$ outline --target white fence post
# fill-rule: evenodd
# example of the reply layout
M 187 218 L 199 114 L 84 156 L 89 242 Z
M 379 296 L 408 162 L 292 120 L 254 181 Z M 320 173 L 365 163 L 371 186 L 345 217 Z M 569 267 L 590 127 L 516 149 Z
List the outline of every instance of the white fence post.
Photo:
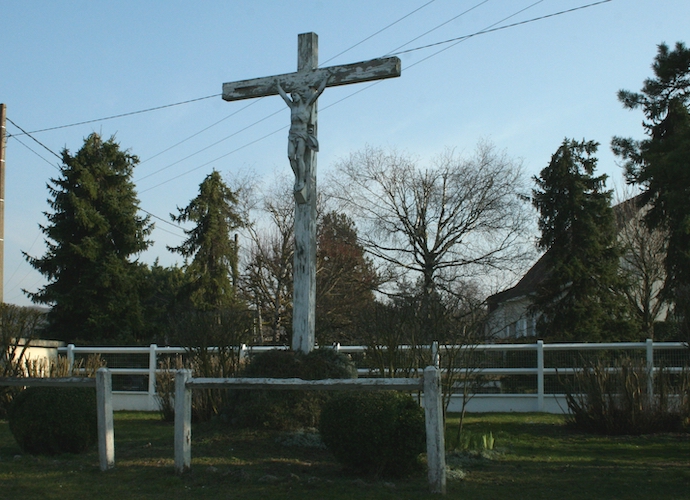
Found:
M 544 344 L 543 340 L 537 340 L 537 345 L 537 412 L 543 412 L 544 410 Z
M 158 409 L 158 405 L 156 399 L 156 380 L 157 358 L 157 350 L 158 346 L 155 344 L 151 344 L 149 354 L 149 365 L 148 388 L 148 403 L 149 411 L 154 411 Z
M 191 429 L 192 397 L 191 389 L 187 387 L 187 381 L 191 378 L 192 370 L 177 370 L 175 377 L 175 404 L 174 439 L 174 457 L 176 472 L 183 473 L 191 467 Z
M 647 379 L 647 395 L 649 403 L 653 403 L 654 391 L 654 356 L 653 339 L 647 339 L 645 344 L 646 348 L 646 357 Z
M 428 476 L 431 492 L 445 494 L 446 490 L 445 440 L 444 433 L 440 370 L 434 366 L 428 366 L 424 371 L 424 402 L 426 421 L 426 433 Z
M 68 344 L 67 349 L 67 356 L 69 373 L 71 374 L 73 373 L 74 363 L 74 348 L 75 348 L 74 344 Z
M 96 375 L 97 409 L 98 441 L 100 468 L 103 471 L 113 468 L 115 464 L 114 443 L 114 429 L 112 399 L 112 381 L 110 371 L 106 368 L 98 368 Z

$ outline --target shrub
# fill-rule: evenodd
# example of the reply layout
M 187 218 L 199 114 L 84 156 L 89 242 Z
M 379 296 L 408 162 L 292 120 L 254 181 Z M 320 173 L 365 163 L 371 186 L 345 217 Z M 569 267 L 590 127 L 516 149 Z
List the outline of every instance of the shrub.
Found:
M 338 379 L 357 378 L 357 371 L 355 366 L 349 357 L 333 349 L 324 348 L 311 351 L 302 357 L 302 365 L 299 371 L 300 377 L 306 380 L 333 379 Z
M 158 370 L 155 381 L 156 387 L 156 397 L 158 404 L 162 421 L 173 422 L 175 415 L 174 399 L 175 393 L 175 373 L 185 367 L 181 356 L 178 355 L 174 357 L 166 357 L 159 363 Z M 194 390 L 191 397 L 194 398 Z
M 16 396 L 9 410 L 9 427 L 20 448 L 27 453 L 51 455 L 63 453 L 83 453 L 97 441 L 97 421 L 96 394 L 93 388 L 29 387 Z
M 238 347 L 252 338 L 253 314 L 239 302 L 225 305 L 221 309 L 202 310 L 181 303 L 170 317 L 168 333 L 173 340 L 179 342 L 187 351 L 184 357 L 186 366 L 192 369 L 195 377 L 214 378 L 236 377 L 240 369 L 240 351 Z M 197 422 L 208 421 L 218 416 L 225 403 L 226 391 L 216 389 L 200 389 L 192 392 L 192 419 Z
M 318 426 L 321 406 L 330 396 L 328 392 L 318 391 L 280 390 L 273 391 L 265 390 L 241 391 L 230 391 L 223 417 L 234 425 L 282 430 L 287 430 Z M 318 349 L 306 354 L 292 351 L 272 350 L 253 356 L 241 376 L 253 378 L 298 378 L 309 380 L 332 378 L 356 378 L 356 369 L 347 356 L 331 349 Z
M 0 377 L 19 377 L 24 375 L 25 353 L 30 343 L 44 323 L 45 313 L 30 307 L 22 307 L 0 302 Z M 14 397 L 19 391 L 16 387 L 0 386 L 0 418 L 5 418 L 9 407 Z
M 425 423 L 423 410 L 410 395 L 393 391 L 359 392 L 351 391 L 337 394 L 324 404 L 321 415 L 320 428 L 321 436 L 327 447 L 345 468 L 360 473 L 387 476 L 401 476 L 409 473 L 418 467 L 418 455 L 424 451 L 425 443 Z
M 655 394 L 650 396 L 647 389 L 647 370 L 644 362 L 627 359 L 621 359 L 610 369 L 599 361 L 577 371 L 574 376 L 565 383 L 567 404 L 570 412 L 567 418 L 568 423 L 575 428 L 588 432 L 612 435 L 635 435 L 662 432 L 675 432 L 682 429 L 690 416 L 690 373 L 672 374 L 662 370 L 655 375 Z
M 255 378 L 287 378 L 300 377 L 301 373 L 301 358 L 300 354 L 294 351 L 276 350 L 271 350 L 253 356 L 240 376 Z

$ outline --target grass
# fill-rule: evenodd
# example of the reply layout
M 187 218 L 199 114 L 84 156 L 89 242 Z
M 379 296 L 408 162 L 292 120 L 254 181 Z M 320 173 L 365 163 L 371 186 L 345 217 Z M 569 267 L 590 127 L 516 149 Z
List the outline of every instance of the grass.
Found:
M 173 426 L 160 421 L 157 414 L 122 412 L 115 415 L 116 468 L 104 473 L 99 471 L 97 450 L 81 455 L 65 455 L 54 457 L 35 457 L 23 454 L 14 442 L 6 422 L 0 422 L 0 498 L 27 499 L 79 498 L 100 499 L 125 498 L 140 499 L 263 499 L 410 499 L 437 498 L 428 492 L 425 471 L 403 480 L 387 481 L 371 478 L 358 478 L 345 474 L 326 450 L 285 446 L 277 442 L 280 433 L 257 431 L 226 431 L 213 424 L 193 425 L 192 470 L 180 477 L 173 472 Z M 637 437 L 608 437 L 574 433 L 564 426 L 562 417 L 542 414 L 488 414 L 467 416 L 464 427 L 476 435 L 491 432 L 496 440 L 495 451 L 490 458 L 463 458 L 460 465 L 466 473 L 465 479 L 448 481 L 448 498 L 477 499 L 510 499 L 649 498 L 682 499 L 690 496 L 690 434 L 667 434 Z M 457 420 L 451 416 L 448 425 L 450 435 Z

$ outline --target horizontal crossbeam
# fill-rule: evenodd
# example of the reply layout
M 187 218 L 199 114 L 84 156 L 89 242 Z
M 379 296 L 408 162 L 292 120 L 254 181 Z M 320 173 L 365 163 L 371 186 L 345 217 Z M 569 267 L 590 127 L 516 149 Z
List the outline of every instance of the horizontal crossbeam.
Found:
M 389 57 L 345 65 L 329 67 L 233 82 L 223 84 L 223 99 L 227 101 L 233 101 L 274 95 L 278 95 L 277 83 L 279 83 L 285 92 L 289 93 L 293 91 L 318 86 L 324 79 L 328 77 L 327 87 L 331 87 L 397 77 L 401 76 L 401 60 L 397 57 Z

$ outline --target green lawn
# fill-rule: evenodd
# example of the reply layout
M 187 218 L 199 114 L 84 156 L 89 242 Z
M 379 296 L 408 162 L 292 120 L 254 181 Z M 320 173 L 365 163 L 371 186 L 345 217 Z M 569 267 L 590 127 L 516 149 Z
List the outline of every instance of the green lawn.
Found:
M 255 499 L 260 498 L 283 499 L 415 499 L 436 497 L 428 493 L 425 471 L 408 479 L 387 481 L 349 476 L 343 472 L 327 451 L 311 448 L 287 447 L 277 442 L 278 433 L 247 431 L 222 432 L 214 425 L 193 425 L 192 471 L 179 477 L 173 471 L 173 425 L 161 422 L 155 413 L 115 413 L 116 469 L 100 473 L 96 449 L 85 455 L 66 455 L 55 457 L 35 457 L 23 455 L 12 439 L 6 422 L 0 422 L 0 498 L 81 499 L 141 498 L 152 499 Z M 491 431 L 496 440 L 496 452 L 489 458 L 468 458 L 461 460 L 466 479 L 448 481 L 448 498 L 477 499 L 512 499 L 639 498 L 690 499 L 690 434 L 611 438 L 574 433 L 565 428 L 561 417 L 538 414 L 492 414 L 468 416 L 465 428 L 477 435 Z M 456 420 L 451 417 L 448 434 L 453 433 Z

